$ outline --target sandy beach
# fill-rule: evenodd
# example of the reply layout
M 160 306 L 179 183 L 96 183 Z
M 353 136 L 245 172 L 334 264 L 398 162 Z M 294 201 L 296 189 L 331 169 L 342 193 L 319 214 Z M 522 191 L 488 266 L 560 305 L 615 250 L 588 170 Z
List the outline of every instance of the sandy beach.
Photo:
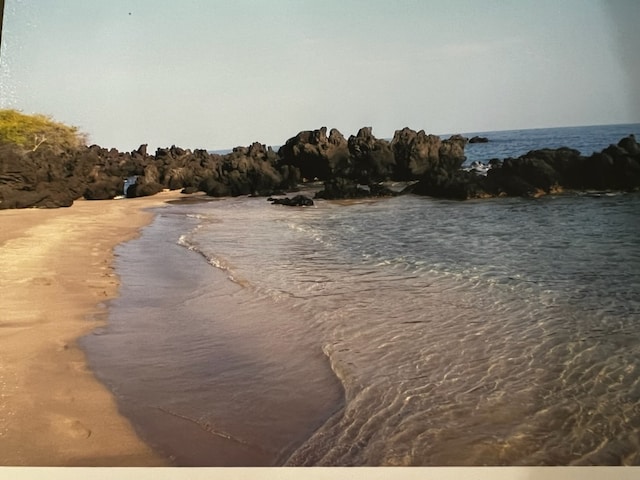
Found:
M 0 466 L 167 466 L 167 461 L 157 455 L 138 437 L 128 421 L 120 415 L 114 398 L 87 368 L 84 353 L 76 346 L 76 340 L 107 320 L 105 302 L 118 294 L 118 280 L 111 266 L 114 246 L 136 236 L 140 228 L 152 220 L 153 214 L 144 210 L 182 196 L 177 192 L 164 192 L 153 197 L 110 201 L 77 201 L 72 207 L 48 210 L 34 209 L 0 211 L 0 349 Z

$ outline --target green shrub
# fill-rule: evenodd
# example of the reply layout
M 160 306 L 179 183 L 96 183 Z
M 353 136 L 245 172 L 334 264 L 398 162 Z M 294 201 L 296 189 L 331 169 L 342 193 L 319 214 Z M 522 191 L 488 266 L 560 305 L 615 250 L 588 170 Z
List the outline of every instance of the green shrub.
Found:
M 55 121 L 48 116 L 39 114 L 27 115 L 12 109 L 0 110 L 0 145 L 12 145 L 28 151 L 35 151 L 39 149 L 47 150 L 55 154 L 71 149 L 78 149 L 86 144 L 87 138 L 85 134 L 80 132 L 77 127 L 67 125 Z

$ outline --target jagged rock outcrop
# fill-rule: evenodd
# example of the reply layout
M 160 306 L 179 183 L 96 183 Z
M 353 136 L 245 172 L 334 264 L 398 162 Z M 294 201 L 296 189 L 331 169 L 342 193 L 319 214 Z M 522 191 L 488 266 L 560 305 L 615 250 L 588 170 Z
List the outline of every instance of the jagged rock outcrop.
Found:
M 358 131 L 357 135 L 349 137 L 348 144 L 348 148 L 350 155 L 349 167 L 340 173 L 347 178 L 351 178 L 363 184 L 371 184 L 391 179 L 394 173 L 396 164 L 393 152 L 389 142 L 376 138 L 372 133 L 372 127 L 363 127 Z
M 303 132 L 287 141 L 277 154 L 271 148 L 258 143 L 245 147 L 238 147 L 226 155 L 210 154 L 204 150 L 192 151 L 175 146 L 157 149 L 154 155 L 149 155 L 146 144 L 129 153 L 94 145 L 53 157 L 44 158 L 46 154 L 37 152 L 7 151 L 1 156 L 0 208 L 39 206 L 53 207 L 68 205 L 81 196 L 91 200 L 110 199 L 124 194 L 129 197 L 152 195 L 163 188 L 193 191 L 199 189 L 213 196 L 262 195 L 295 189 L 300 181 L 317 178 L 334 181 L 324 189 L 331 196 L 365 196 L 390 194 L 377 185 L 380 181 L 400 178 L 395 151 L 412 151 L 414 163 L 422 161 L 420 144 L 412 149 L 401 145 L 402 139 L 395 139 L 395 145 L 375 137 L 370 127 L 364 127 L 347 141 L 338 130 L 332 129 L 327 136 L 327 128 Z M 454 141 L 441 141 L 433 136 L 432 150 L 424 157 L 431 162 L 445 158 L 456 158 L 463 153 L 464 144 L 460 149 Z M 124 185 L 127 178 L 135 178 L 135 183 L 124 192 Z M 408 175 L 413 177 L 427 166 L 421 165 Z
M 441 140 L 438 136 L 428 135 L 422 130 L 418 132 L 407 128 L 395 132 L 391 145 L 395 158 L 396 168 L 394 179 L 404 181 L 420 179 L 428 170 L 435 168 L 458 169 L 465 159 L 464 150 L 466 139 L 460 135 L 453 136 L 446 140 Z
M 592 155 L 585 160 L 586 168 L 582 171 L 583 175 L 576 177 L 576 182 L 572 182 L 572 188 L 603 190 L 607 189 L 622 190 L 635 190 L 640 189 L 640 147 L 634 135 L 622 139 L 617 145 L 612 145 L 601 151 Z
M 371 127 L 365 127 L 347 140 L 334 128 L 327 137 L 327 128 L 317 130 L 302 132 L 287 141 L 277 154 L 271 148 L 257 142 L 247 147 L 237 147 L 227 155 L 211 154 L 204 150 L 192 151 L 175 146 L 158 149 L 154 155 L 149 155 L 146 144 L 128 154 L 94 145 L 51 153 L 44 150 L 28 151 L 14 145 L 0 145 L 0 209 L 35 207 L 51 208 L 70 205 L 81 196 L 91 200 L 108 199 L 125 194 L 129 197 L 152 195 L 166 188 L 192 192 L 199 190 L 213 196 L 268 195 L 294 190 L 300 181 L 317 178 L 325 181 L 324 189 L 315 197 L 329 199 L 385 196 L 398 194 L 380 185 L 385 180 L 418 181 L 406 189 L 406 193 L 461 199 L 491 196 L 536 196 L 568 189 L 581 190 L 640 190 L 640 148 L 633 134 L 587 158 L 568 148 L 534 150 L 516 159 L 493 160 L 487 168 L 466 171 L 461 168 L 467 139 L 457 134 L 445 140 L 406 128 L 396 131 L 391 142 L 374 137 Z M 125 178 L 136 180 L 124 193 Z
M 524 196 L 551 193 L 564 189 L 577 190 L 619 190 L 626 191 L 640 188 L 640 149 L 633 135 L 620 140 L 617 145 L 612 145 L 587 157 L 581 156 L 578 151 L 566 148 L 534 150 L 516 159 L 507 159 L 487 172 L 487 189 L 495 195 L 515 195 Z
M 348 143 L 342 134 L 336 129 L 332 129 L 327 137 L 327 127 L 323 127 L 317 130 L 300 132 L 294 137 L 288 139 L 278 152 L 281 165 L 287 165 L 298 169 L 303 180 L 326 180 L 342 173 L 349 168 L 350 154 Z
M 82 196 L 90 200 L 102 200 L 124 195 L 131 197 L 152 195 L 164 189 L 201 189 L 213 196 L 241 195 L 245 194 L 268 195 L 276 191 L 291 189 L 297 185 L 300 179 L 299 172 L 294 166 L 280 165 L 280 157 L 270 148 L 256 142 L 248 147 L 237 147 L 228 155 L 210 154 L 204 150 L 192 151 L 175 146 L 158 149 L 155 156 L 148 154 L 146 144 L 130 153 L 119 152 L 115 149 L 108 150 L 95 145 L 53 156 L 41 151 L 32 152 L 6 146 L 0 148 L 0 208 L 51 207 L 68 206 Z M 136 182 L 123 192 L 126 178 L 136 178 Z
M 578 151 L 566 148 L 554 150 L 549 149 L 532 151 L 516 159 L 508 158 L 497 164 L 487 172 L 486 189 L 494 195 L 521 196 L 529 196 L 541 191 L 546 192 L 559 189 L 561 185 L 568 185 L 571 179 L 577 175 L 581 175 L 581 169 L 584 168 L 583 160 Z
M 208 175 L 200 184 L 200 189 L 212 196 L 227 196 L 250 195 L 267 196 L 296 184 L 298 179 L 297 172 L 289 167 L 280 169 L 277 168 L 278 157 L 271 148 L 258 143 L 255 143 L 248 147 L 236 147 L 230 154 L 220 157 L 217 162 L 216 168 L 210 170 Z
M 408 128 L 396 131 L 392 142 L 377 138 L 373 135 L 371 127 L 364 127 L 346 140 L 337 130 L 332 129 L 328 138 L 326 126 L 318 130 L 301 132 L 288 140 L 278 153 L 281 158 L 281 164 L 294 166 L 300 170 L 301 176 L 305 179 L 329 180 L 338 177 L 352 180 L 364 185 L 373 184 L 387 180 L 411 181 L 419 179 L 434 163 L 456 168 L 465 160 L 464 151 L 466 139 L 458 135 L 444 141 L 434 135 L 426 135 L 424 131 L 416 132 Z
M 608 190 L 631 191 L 640 189 L 640 148 L 634 136 L 631 135 L 620 140 L 617 145 L 612 145 L 588 157 L 582 156 L 577 150 L 566 148 L 533 150 L 517 158 L 508 158 L 501 161 L 493 161 L 485 177 L 472 171 L 464 171 L 454 168 L 430 168 L 418 183 L 408 188 L 406 192 L 432 196 L 461 199 L 491 196 L 537 196 L 569 190 Z
M 25 208 L 32 207 L 51 208 L 71 205 L 74 200 L 82 196 L 85 184 L 84 176 L 78 173 L 89 169 L 82 168 L 82 160 L 72 151 L 65 151 L 57 155 L 54 162 L 44 151 L 25 151 L 10 145 L 0 147 L 0 209 L 9 208 Z

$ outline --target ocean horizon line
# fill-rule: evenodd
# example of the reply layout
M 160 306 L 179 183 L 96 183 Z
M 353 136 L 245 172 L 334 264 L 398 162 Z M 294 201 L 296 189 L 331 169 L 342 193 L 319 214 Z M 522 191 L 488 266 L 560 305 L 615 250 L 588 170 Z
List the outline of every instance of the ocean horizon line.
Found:
M 603 127 L 608 128 L 628 126 L 640 126 L 640 121 L 636 122 L 628 123 L 595 124 L 593 125 L 576 125 L 553 127 L 538 127 L 518 129 L 491 130 L 475 131 L 463 131 L 452 133 L 432 133 L 442 138 L 447 138 L 454 135 L 471 136 L 483 136 L 492 133 L 498 133 L 502 134 L 512 132 L 537 131 L 560 130 L 565 129 L 569 130 L 573 129 L 592 128 L 596 128 Z M 223 148 L 205 149 L 210 154 L 216 154 L 223 155 L 231 153 L 236 148 L 242 147 L 247 145 L 239 145 L 229 148 Z M 257 142 L 271 148 L 276 152 L 286 143 L 286 139 L 284 143 L 276 144 Z M 380 139 L 391 142 L 393 137 L 384 137 Z M 158 147 L 162 149 L 167 147 Z M 301 132 L 306 130 L 299 130 Z
M 555 126 L 545 126 L 525 128 L 513 128 L 489 130 L 464 130 L 452 132 L 438 133 L 432 133 L 428 132 L 424 129 L 420 129 L 415 131 L 423 130 L 427 133 L 441 137 L 449 137 L 453 135 L 460 135 L 464 136 L 485 134 L 492 133 L 505 133 L 512 132 L 535 131 L 590 128 L 606 127 L 608 128 L 626 126 L 640 126 L 640 120 L 636 122 L 623 122 L 595 124 Z M 274 143 L 262 142 L 257 140 L 245 145 L 237 145 L 233 147 L 219 148 L 207 148 L 206 151 L 211 154 L 224 154 L 231 153 L 236 148 L 243 147 L 256 142 L 271 148 L 276 151 L 286 143 L 286 139 L 283 143 Z M 324 127 L 324 126 L 309 130 L 299 130 L 294 136 L 303 131 L 312 131 Z M 382 137 L 381 139 L 387 141 L 391 141 L 394 137 Z M 412 128 L 409 125 L 402 128 Z M 357 132 L 348 134 L 354 136 Z M 336 127 L 327 127 L 328 129 Z M 168 148 L 166 147 L 157 147 L 160 148 Z M 342 131 L 338 129 L 342 134 Z

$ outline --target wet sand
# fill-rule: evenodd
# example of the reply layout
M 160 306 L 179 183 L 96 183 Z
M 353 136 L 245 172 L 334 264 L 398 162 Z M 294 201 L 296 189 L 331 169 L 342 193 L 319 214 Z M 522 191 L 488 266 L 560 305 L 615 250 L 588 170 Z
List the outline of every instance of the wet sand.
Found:
M 169 463 L 150 449 L 137 435 L 129 422 L 120 414 L 114 397 L 94 376 L 87 366 L 85 355 L 77 346 L 76 340 L 106 321 L 105 302 L 118 294 L 118 279 L 112 268 L 114 246 L 136 236 L 140 228 L 152 221 L 153 215 L 143 209 L 183 196 L 177 192 L 165 192 L 150 198 L 104 201 L 77 201 L 71 208 L 50 209 L 0 210 L 0 466 L 161 466 Z
M 213 238 L 206 231 L 207 222 L 217 223 L 222 210 L 227 211 L 229 203 L 259 203 L 271 207 L 265 199 L 223 200 L 196 205 L 193 197 L 160 211 L 153 222 L 134 240 L 118 246 L 114 263 L 121 286 L 119 297 L 109 302 L 108 327 L 96 329 L 79 342 L 95 375 L 116 394 L 122 411 L 149 445 L 172 460 L 172 465 L 192 467 L 249 467 L 282 465 L 293 451 L 343 405 L 344 392 L 323 351 L 321 337 L 307 325 L 299 312 L 256 292 L 248 283 L 231 281 L 226 272 L 209 264 L 201 255 L 184 246 L 184 237 L 189 238 L 193 230 L 203 232 L 203 240 Z M 234 226 L 229 224 L 227 234 L 235 236 Z M 221 201 L 225 208 L 215 208 Z

